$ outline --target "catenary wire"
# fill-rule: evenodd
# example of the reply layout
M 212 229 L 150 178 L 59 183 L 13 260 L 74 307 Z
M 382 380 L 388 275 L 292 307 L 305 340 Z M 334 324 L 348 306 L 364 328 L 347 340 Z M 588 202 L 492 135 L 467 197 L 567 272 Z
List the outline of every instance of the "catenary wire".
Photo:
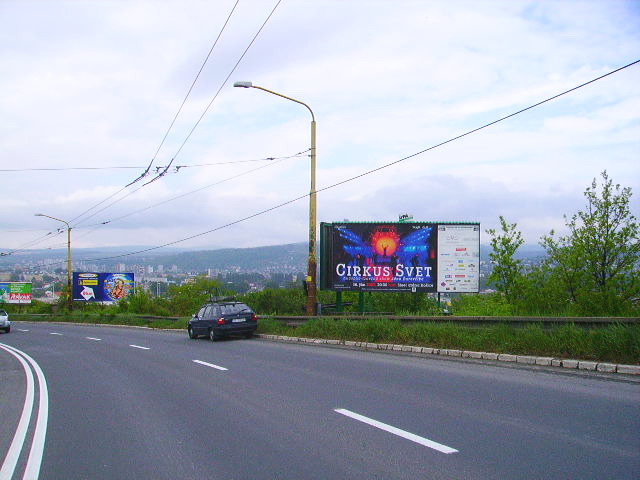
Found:
M 293 158 L 297 158 L 309 151 L 308 150 L 286 157 L 282 157 L 269 164 L 265 165 L 234 175 L 199 188 L 176 196 L 148 206 L 143 208 L 112 219 L 101 222 L 87 227 L 95 227 L 81 235 L 78 239 L 84 238 L 103 226 L 108 225 L 123 219 L 165 204 L 199 192 L 204 190 L 241 177 L 281 162 L 287 159 Z
M 209 166 L 240 163 L 263 161 L 273 161 L 282 158 L 290 158 L 288 157 L 265 157 L 267 158 L 236 161 L 221 162 L 197 165 L 180 165 L 175 167 L 176 169 L 174 173 L 177 173 L 180 168 L 196 167 L 203 166 Z M 120 189 L 97 204 L 70 220 L 70 224 L 74 222 L 84 215 L 115 197 L 125 190 L 126 190 L 128 186 L 120 188 Z M 105 207 L 95 212 L 74 225 L 78 225 L 92 218 L 99 213 L 130 196 L 140 190 L 144 185 L 140 187 L 116 200 Z M 165 167 L 165 173 L 169 166 Z
M 240 0 L 236 0 L 236 1 L 218 34 L 213 44 L 201 66 L 185 96 L 179 108 L 170 124 L 151 161 L 150 165 L 152 165 L 155 160 L 174 125 L 185 104 L 205 66 L 224 31 Z
M 148 173 L 173 126 L 191 92 L 210 56 L 218 42 L 218 41 L 226 27 L 239 1 L 237 0 L 231 10 L 218 35 L 197 74 L 179 108 L 165 134 L 149 164 L 144 172 L 134 180 L 126 185 L 121 189 L 95 205 L 86 210 L 72 220 L 74 221 L 118 195 L 127 188 L 145 177 Z
M 320 193 L 363 177 L 400 163 L 482 130 L 551 101 L 621 71 L 634 65 L 640 63 L 640 59 L 567 90 L 541 101 L 461 134 L 412 154 L 370 170 L 316 190 L 316 193 Z M 239 219 L 203 232 L 157 246 L 151 247 L 136 251 L 117 255 L 86 260 L 88 261 L 95 261 L 106 260 L 144 253 L 173 245 L 209 234 L 220 230 L 246 221 L 291 204 L 310 196 L 310 192 Z
M 217 162 L 205 164 L 175 166 L 178 168 L 194 166 L 195 167 L 216 165 L 235 164 L 250 162 L 265 161 L 269 161 L 269 163 L 200 188 L 144 208 L 117 218 L 94 224 L 83 227 L 78 226 L 81 222 L 72 226 L 74 230 L 93 227 L 90 231 L 84 233 L 75 239 L 80 239 L 85 237 L 101 227 L 132 215 L 169 202 L 225 182 L 240 177 L 269 166 L 272 166 L 287 159 L 299 157 L 309 152 L 309 148 L 293 155 L 236 161 Z M 0 256 L 7 256 L 17 253 L 44 241 L 54 232 L 50 232 L 45 235 L 36 239 L 29 241 L 22 245 L 8 252 L 0 252 Z M 46 229 L 24 229 L 26 230 L 7 231 L 10 232 L 44 231 Z M 91 216 L 84 219 L 84 222 L 117 202 L 113 203 L 96 212 Z M 122 191 L 122 189 L 101 202 L 100 204 L 105 202 Z M 140 187 L 126 196 L 133 195 Z M 64 230 L 58 230 L 58 234 Z M 125 197 L 117 201 L 123 200 Z
M 0 172 L 15 172 L 56 171 L 63 171 L 86 170 L 90 171 L 99 170 L 134 169 L 147 168 L 143 166 L 107 166 L 105 167 L 64 167 L 42 168 L 3 169 L 0 169 Z M 184 168 L 205 167 L 222 165 L 255 162 L 276 160 L 281 157 L 265 157 L 267 158 L 252 159 L 231 161 L 195 164 L 187 164 L 177 165 L 173 168 L 183 169 Z M 166 167 L 164 166 L 159 166 L 155 168 L 163 169 Z
M 224 86 L 235 71 L 259 35 L 275 12 L 282 0 L 278 0 L 273 8 L 250 42 L 225 79 L 222 83 L 217 91 L 178 149 L 165 169 L 155 177 L 143 185 L 143 187 L 157 180 L 165 175 L 177 156 L 178 156 L 216 99 Z M 95 208 L 117 195 L 123 190 L 145 177 L 151 166 L 151 162 L 142 175 L 119 191 L 109 197 L 103 201 L 74 218 L 76 220 Z M 125 194 L 125 196 L 109 205 L 110 206 L 130 196 Z M 95 212 L 92 216 L 87 218 L 95 217 Z
M 261 32 L 275 12 L 282 0 L 278 0 L 273 8 L 242 54 L 218 89 L 216 93 L 192 128 L 189 132 L 180 146 L 172 158 L 173 160 L 179 155 L 183 148 L 190 138 L 218 96 L 245 56 Z
M 225 181 L 241 177 L 248 174 L 266 167 L 272 166 L 286 159 L 297 157 L 306 152 L 300 152 L 294 155 L 285 157 L 280 157 L 280 159 L 242 173 L 238 174 L 227 179 L 201 188 L 196 190 L 174 198 L 177 199 L 187 195 L 224 182 Z M 145 184 L 130 192 L 126 195 L 90 215 L 76 225 L 86 221 L 117 203 L 136 193 L 143 188 L 147 184 Z M 110 220 L 105 222 L 101 222 L 97 225 L 104 225 L 115 220 Z M 174 199 L 170 199 L 159 203 L 158 205 L 166 203 Z M 116 219 L 116 220 L 130 216 L 130 214 L 127 214 Z M 152 206 L 139 211 L 142 211 L 154 207 Z M 132 214 L 138 212 L 133 212 Z

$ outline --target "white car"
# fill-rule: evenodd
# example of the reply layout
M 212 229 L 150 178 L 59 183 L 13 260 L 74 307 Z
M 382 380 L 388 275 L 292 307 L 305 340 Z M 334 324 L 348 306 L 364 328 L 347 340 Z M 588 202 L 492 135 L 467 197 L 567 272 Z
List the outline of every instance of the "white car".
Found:
M 9 333 L 10 331 L 11 324 L 9 320 L 9 316 L 7 312 L 4 310 L 0 310 L 0 330 L 4 330 L 5 333 Z

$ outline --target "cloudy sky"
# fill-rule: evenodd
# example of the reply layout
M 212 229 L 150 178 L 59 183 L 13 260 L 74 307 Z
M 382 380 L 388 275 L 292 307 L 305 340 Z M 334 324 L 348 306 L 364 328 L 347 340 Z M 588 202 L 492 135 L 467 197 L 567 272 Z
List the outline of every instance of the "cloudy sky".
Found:
M 0 249 L 63 247 L 67 238 L 54 232 L 61 223 L 33 215 L 41 213 L 71 222 L 75 247 L 175 244 L 179 247 L 246 247 L 305 241 L 308 237 L 308 198 L 303 199 L 239 223 L 234 222 L 309 193 L 310 114 L 304 107 L 256 89 L 233 88 L 233 81 L 244 80 L 304 101 L 313 109 L 317 120 L 318 190 L 416 153 L 640 59 L 640 1 L 570 1 L 282 0 L 252 44 L 252 40 L 277 4 L 277 0 L 156 1 L 58 1 L 0 0 L 0 175 L 2 198 L 0 213 Z M 640 68 L 639 64 L 491 127 L 318 194 L 318 221 L 387 221 L 409 212 L 415 220 L 480 221 L 483 229 L 496 227 L 500 214 L 519 225 L 528 243 L 536 243 L 541 235 L 564 226 L 563 214 L 573 214 L 584 206 L 583 190 L 606 169 L 613 180 L 634 189 L 634 213 L 640 216 Z M 162 139 L 235 4 L 235 9 L 164 143 Z M 142 186 L 173 159 L 173 165 L 162 178 Z M 150 175 L 123 189 L 142 174 L 153 158 Z

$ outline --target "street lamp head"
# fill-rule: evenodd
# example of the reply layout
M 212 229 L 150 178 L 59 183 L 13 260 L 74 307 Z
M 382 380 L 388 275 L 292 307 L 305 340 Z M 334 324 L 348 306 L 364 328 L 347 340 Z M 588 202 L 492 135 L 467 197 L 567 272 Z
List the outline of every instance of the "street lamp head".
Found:
M 234 87 L 248 88 L 252 88 L 253 87 L 252 82 L 248 81 L 236 81 L 238 82 L 234 82 Z
M 44 215 L 40 213 L 37 213 L 33 216 L 44 216 Z

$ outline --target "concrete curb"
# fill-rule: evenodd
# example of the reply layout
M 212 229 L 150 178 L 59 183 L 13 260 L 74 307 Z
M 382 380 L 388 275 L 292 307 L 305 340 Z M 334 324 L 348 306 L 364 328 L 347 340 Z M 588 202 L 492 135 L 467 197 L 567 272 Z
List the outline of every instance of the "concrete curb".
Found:
M 427 347 L 387 344 L 379 344 L 366 342 L 348 341 L 281 336 L 266 334 L 255 334 L 256 337 L 279 342 L 322 344 L 331 345 L 338 345 L 365 350 L 381 350 L 422 355 L 436 355 L 488 360 L 528 365 L 546 366 L 578 370 L 596 371 L 606 373 L 616 373 L 628 375 L 640 375 L 640 365 L 630 365 L 548 357 L 542 357 L 521 355 L 503 354 L 488 352 L 463 351 L 454 349 L 442 349 Z

